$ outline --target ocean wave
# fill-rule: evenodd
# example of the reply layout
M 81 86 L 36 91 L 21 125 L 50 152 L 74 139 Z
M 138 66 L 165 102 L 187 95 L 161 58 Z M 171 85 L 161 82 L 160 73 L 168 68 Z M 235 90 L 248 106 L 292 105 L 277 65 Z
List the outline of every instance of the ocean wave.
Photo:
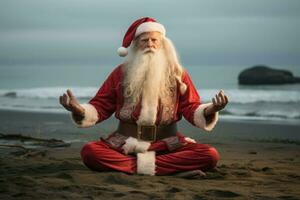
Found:
M 223 118 L 230 118 L 245 119 L 278 120 L 300 120 L 300 111 L 296 110 L 292 111 L 283 111 L 283 109 L 271 110 L 258 110 L 260 111 L 253 110 L 249 110 L 232 108 L 230 109 L 222 110 L 220 113 L 220 117 Z M 67 112 L 62 106 L 57 103 L 57 104 L 47 106 L 34 104 L 28 105 L 14 104 L 8 105 L 0 104 L 0 110 L 14 110 L 32 112 L 38 112 L 61 113 L 67 113 Z
M 237 110 L 233 111 L 223 110 L 225 111 L 221 111 L 222 116 L 223 115 L 230 116 L 241 116 L 251 118 L 255 118 L 274 119 L 300 119 L 300 112 L 295 111 L 293 112 L 283 112 L 280 110 L 262 111 L 253 111 Z
M 42 88 L 38 88 L 18 89 L 13 89 L 9 90 L 1 89 L 0 92 L 0 97 L 21 98 L 29 98 L 48 99 L 56 99 L 61 95 L 66 92 L 67 89 L 70 89 L 77 98 L 90 98 L 94 96 L 98 89 L 99 88 L 93 87 L 46 87 Z
M 238 103 L 242 104 L 264 102 L 292 103 L 300 103 L 300 91 L 275 90 L 263 90 L 255 89 L 257 90 L 245 89 L 228 89 L 224 91 L 228 96 L 231 103 Z M 99 88 L 95 87 L 46 87 L 42 88 L 15 89 L 0 89 L 0 97 L 15 98 L 25 98 L 48 99 L 57 99 L 61 95 L 68 89 L 71 89 L 73 93 L 77 98 L 86 99 L 90 99 L 95 95 Z M 198 91 L 203 102 L 210 102 L 213 97 L 217 94 L 219 90 L 215 89 L 203 89 Z
M 238 103 L 242 104 L 253 103 L 265 102 L 292 103 L 300 103 L 300 92 L 298 91 L 275 90 L 264 90 L 236 89 L 227 89 L 229 90 L 225 90 L 225 94 L 228 95 L 229 99 L 231 103 Z M 220 90 L 212 89 L 205 89 L 203 90 L 198 90 L 199 93 L 202 99 L 202 101 L 207 102 L 211 101 L 211 100 L 219 91 Z

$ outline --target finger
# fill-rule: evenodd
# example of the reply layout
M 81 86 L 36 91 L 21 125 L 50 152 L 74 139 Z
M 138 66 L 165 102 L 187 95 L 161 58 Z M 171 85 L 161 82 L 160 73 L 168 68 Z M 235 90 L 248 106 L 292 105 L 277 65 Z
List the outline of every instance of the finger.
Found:
M 216 106 L 217 106 L 217 104 L 215 98 L 212 98 L 213 105 Z
M 216 94 L 214 98 L 215 102 L 216 107 L 218 105 L 217 96 Z
M 70 106 L 71 107 L 75 109 L 77 105 L 78 104 L 74 101 L 70 100 L 69 104 Z
M 67 89 L 67 93 L 68 95 L 71 99 L 74 98 L 75 98 L 73 94 L 70 89 Z
M 74 97 L 74 96 L 71 90 L 69 89 L 67 89 L 67 93 L 69 97 Z
M 218 106 L 219 104 L 220 106 L 220 100 L 218 95 L 215 95 L 216 101 Z
M 229 100 L 229 99 L 225 94 L 224 96 L 226 104 L 228 104 Z
M 71 102 L 70 105 L 72 109 L 73 112 L 81 115 L 84 114 L 84 110 L 83 107 L 79 106 L 81 105 L 75 102 Z
M 60 103 L 66 110 L 70 110 L 66 103 L 65 104 L 64 98 L 65 97 L 61 96 L 59 98 Z
M 68 106 L 69 102 L 68 104 L 68 97 L 64 92 L 63 97 L 63 101 L 64 105 Z
M 60 104 L 62 104 L 62 96 L 59 96 L 59 100 L 58 98 Z
M 223 90 L 220 90 L 217 95 L 218 96 L 220 97 L 223 93 Z
M 218 96 L 219 100 L 219 106 L 222 107 L 224 106 L 224 104 L 221 96 Z
M 226 101 L 225 96 L 222 92 L 220 96 L 221 102 L 221 104 L 224 105 L 226 104 Z
M 218 96 L 219 104 L 222 105 L 222 93 L 220 91 L 217 96 Z
M 221 91 L 218 93 L 218 96 L 220 96 L 224 95 L 224 91 L 223 90 L 219 90 Z
M 222 101 L 227 102 L 228 102 L 227 99 L 228 101 L 228 97 L 226 100 L 225 96 L 226 96 L 224 91 L 222 88 L 219 93 L 220 98 L 221 96 Z
M 62 106 L 63 104 L 62 96 L 59 96 L 59 102 Z

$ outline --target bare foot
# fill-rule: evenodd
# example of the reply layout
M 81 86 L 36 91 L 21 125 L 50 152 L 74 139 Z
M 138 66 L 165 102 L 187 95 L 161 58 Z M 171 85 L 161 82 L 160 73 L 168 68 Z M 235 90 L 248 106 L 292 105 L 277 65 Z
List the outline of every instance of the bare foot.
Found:
M 201 178 L 206 176 L 206 172 L 205 174 L 202 170 L 190 170 L 192 171 L 188 171 L 180 172 L 175 174 L 175 177 L 184 178 L 196 178 L 201 177 Z

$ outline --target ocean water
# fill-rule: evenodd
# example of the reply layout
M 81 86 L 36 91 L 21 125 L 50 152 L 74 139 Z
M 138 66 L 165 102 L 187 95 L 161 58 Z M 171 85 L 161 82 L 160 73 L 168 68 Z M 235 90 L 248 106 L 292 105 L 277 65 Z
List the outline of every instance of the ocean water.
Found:
M 0 109 L 32 111 L 41 112 L 66 112 L 59 103 L 58 98 L 61 94 L 70 88 L 81 103 L 87 102 L 97 91 L 105 79 L 117 64 L 109 65 L 72 65 L 68 64 L 64 65 L 57 65 L 53 64 L 45 65 L 0 65 Z M 221 114 L 221 119 L 261 120 L 291 121 L 296 123 L 300 123 L 300 84 L 292 84 L 273 86 L 239 86 L 237 80 L 238 75 L 241 71 L 250 66 L 205 66 L 201 65 L 197 66 L 184 66 L 191 76 L 203 102 L 209 102 L 220 89 L 223 89 L 231 101 L 226 108 Z M 300 76 L 300 67 L 296 66 L 271 66 L 275 68 L 281 68 L 289 70 L 293 72 L 295 76 Z

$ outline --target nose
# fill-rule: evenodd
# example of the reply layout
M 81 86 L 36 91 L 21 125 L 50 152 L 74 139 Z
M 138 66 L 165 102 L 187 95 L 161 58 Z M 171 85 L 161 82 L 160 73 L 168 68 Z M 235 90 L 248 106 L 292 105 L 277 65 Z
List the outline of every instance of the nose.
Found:
M 147 43 L 147 47 L 152 47 L 153 43 L 151 40 L 148 40 Z

